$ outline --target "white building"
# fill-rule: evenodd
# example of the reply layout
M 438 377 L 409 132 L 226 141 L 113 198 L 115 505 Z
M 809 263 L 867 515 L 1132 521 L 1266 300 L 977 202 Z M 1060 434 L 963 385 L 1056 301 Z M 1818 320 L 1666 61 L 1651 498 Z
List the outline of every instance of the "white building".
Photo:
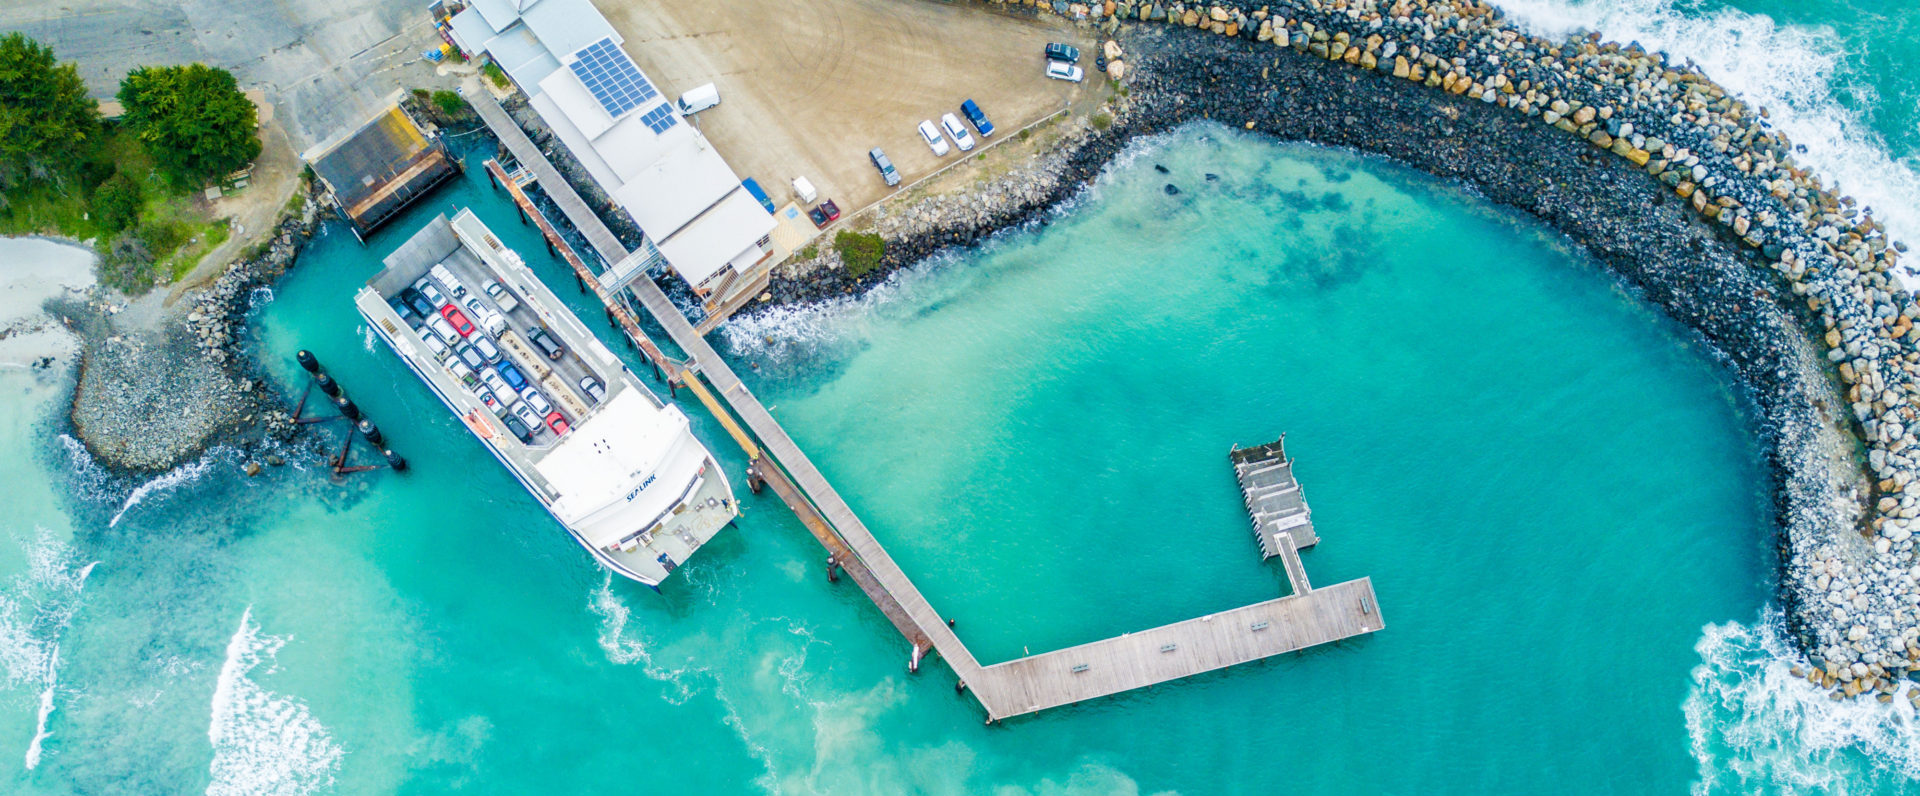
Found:
M 700 132 L 685 120 L 674 102 L 636 67 L 620 45 L 623 40 L 589 0 L 477 0 L 450 19 L 454 42 L 469 54 L 487 53 L 529 97 L 531 104 L 610 197 L 632 217 L 671 268 L 703 295 L 721 294 L 732 280 L 771 255 L 772 215 L 742 187 L 741 181 Z M 610 275 L 618 285 L 638 275 L 643 258 L 632 258 L 627 265 L 631 272 Z

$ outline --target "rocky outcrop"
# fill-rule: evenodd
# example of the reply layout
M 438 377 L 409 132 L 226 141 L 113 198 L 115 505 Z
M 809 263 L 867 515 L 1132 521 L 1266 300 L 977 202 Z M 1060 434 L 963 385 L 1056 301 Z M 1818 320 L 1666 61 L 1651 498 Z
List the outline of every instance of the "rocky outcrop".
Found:
M 56 308 L 83 339 L 83 352 L 70 414 L 77 436 L 97 461 L 111 469 L 136 471 L 163 471 L 193 459 L 215 442 L 241 442 L 260 433 L 283 437 L 293 431 L 292 417 L 281 407 L 269 383 L 239 350 L 251 289 L 270 282 L 290 268 L 318 218 L 319 203 L 310 196 L 300 212 L 282 218 L 273 234 L 257 251 L 235 262 L 208 286 L 187 294 L 176 310 L 164 313 L 152 328 L 119 328 L 105 302 L 76 303 Z
M 1022 0 L 1006 3 L 1066 16 L 1114 35 L 1118 46 L 1101 52 L 1109 66 L 1118 61 L 1131 90 L 1116 99 L 1114 128 L 1069 142 L 1053 170 L 1032 179 L 1038 199 L 946 221 L 919 216 L 920 231 L 889 243 L 889 267 L 1035 219 L 1087 181 L 1131 137 L 1203 117 L 1282 138 L 1356 147 L 1471 183 L 1491 199 L 1528 210 L 1575 239 L 1730 359 L 1755 397 L 1774 470 L 1784 566 L 1781 588 L 1795 632 L 1812 663 L 1805 675 L 1838 697 L 1894 694 L 1896 680 L 1920 667 L 1920 574 L 1914 536 L 1919 531 L 1920 421 L 1920 305 L 1892 278 L 1905 245 L 1890 240 L 1868 210 L 1832 192 L 1793 159 L 1794 147 L 1755 110 L 1690 67 L 1591 35 L 1558 42 L 1528 36 L 1488 4 L 1461 0 L 1295 0 L 1258 6 L 1137 3 L 1066 4 Z M 852 289 L 843 277 L 801 277 L 778 285 L 783 299 Z

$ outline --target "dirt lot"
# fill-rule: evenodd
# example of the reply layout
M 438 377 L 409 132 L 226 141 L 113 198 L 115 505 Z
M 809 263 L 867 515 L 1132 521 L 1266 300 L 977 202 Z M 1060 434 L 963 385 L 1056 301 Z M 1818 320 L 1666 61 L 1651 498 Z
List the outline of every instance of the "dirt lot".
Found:
M 914 131 L 917 122 L 954 111 L 964 99 L 973 98 L 1000 131 L 1011 132 L 1101 89 L 1102 75 L 1093 69 L 1094 38 L 1056 19 L 1038 20 L 1008 14 L 985 4 L 908 0 L 805 0 L 777 5 L 755 0 L 600 0 L 597 5 L 626 40 L 624 45 L 640 67 L 672 96 L 708 81 L 717 84 L 723 103 L 694 117 L 741 177 L 756 177 L 779 204 L 792 199 L 788 179 L 803 175 L 848 213 L 883 197 L 888 190 L 865 156 L 874 145 L 884 149 L 908 184 L 960 156 L 957 152 L 937 159 Z M 1042 51 L 1049 40 L 1079 45 L 1088 81 L 1077 85 L 1045 78 Z

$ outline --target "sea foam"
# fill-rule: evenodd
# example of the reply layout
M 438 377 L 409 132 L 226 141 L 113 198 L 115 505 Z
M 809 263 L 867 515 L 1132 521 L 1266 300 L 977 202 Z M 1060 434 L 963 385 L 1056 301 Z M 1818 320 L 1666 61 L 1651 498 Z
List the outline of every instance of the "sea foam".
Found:
M 288 638 L 263 633 L 247 607 L 230 639 L 212 698 L 208 738 L 214 752 L 209 769 L 212 781 L 206 792 L 210 796 L 304 796 L 331 785 L 344 752 L 301 700 L 269 691 L 248 676 L 260 665 L 272 660 Z
M 1672 0 L 1498 0 L 1510 19 L 1536 35 L 1559 38 L 1580 29 L 1594 30 L 1617 42 L 1637 42 L 1649 50 L 1663 51 L 1676 62 L 1693 61 L 1715 82 L 1738 93 L 1749 105 L 1767 109 L 1773 125 L 1806 151 L 1793 154 L 1797 162 L 1813 166 L 1831 190 L 1862 200 L 1895 239 L 1920 242 L 1920 206 L 1912 198 L 1920 195 L 1920 158 L 1890 154 L 1884 139 L 1861 114 L 1840 104 L 1834 94 L 1841 87 L 1857 94 L 1868 89 L 1836 77 L 1850 48 L 1857 47 L 1829 28 L 1780 25 L 1770 17 L 1725 7 L 1708 13 L 1678 8 Z
M 1706 626 L 1695 648 L 1702 662 L 1694 668 L 1684 709 L 1692 751 L 1699 769 L 1694 794 L 1771 792 L 1845 794 L 1888 793 L 1911 789 L 1920 778 L 1920 721 L 1902 693 L 1889 704 L 1865 698 L 1834 702 L 1826 692 L 1790 672 L 1799 658 L 1793 650 L 1780 611 L 1771 609 L 1752 625 L 1735 622 Z
M 34 539 L 24 542 L 28 565 L 0 595 L 0 672 L 4 672 L 9 688 L 29 687 L 38 689 L 35 732 L 23 756 L 26 769 L 34 769 L 41 761 L 44 742 L 51 736 L 50 721 L 58 700 L 59 643 L 79 607 L 82 587 L 97 562 L 81 563 L 70 547 L 45 528 L 38 528 Z

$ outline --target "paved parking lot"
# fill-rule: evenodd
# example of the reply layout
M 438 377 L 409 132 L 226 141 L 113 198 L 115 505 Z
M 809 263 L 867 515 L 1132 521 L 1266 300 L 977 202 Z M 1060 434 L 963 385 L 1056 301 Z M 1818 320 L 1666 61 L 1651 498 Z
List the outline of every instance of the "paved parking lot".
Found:
M 643 70 L 673 96 L 709 81 L 718 85 L 723 102 L 693 118 L 740 175 L 757 179 L 780 205 L 792 198 L 788 179 L 803 175 L 848 213 L 884 196 L 887 190 L 865 155 L 875 145 L 885 150 L 908 183 L 959 156 L 935 157 L 914 131 L 918 121 L 957 111 L 961 101 L 972 97 L 1001 129 L 1011 131 L 1058 110 L 1080 92 L 1093 90 L 1097 71 L 1081 86 L 1044 78 L 1042 49 L 1047 41 L 1068 41 L 1082 47 L 1082 66 L 1092 73 L 1093 37 L 1054 19 L 1042 21 L 1007 13 L 983 3 L 953 3 L 930 0 L 802 0 L 774 5 L 756 0 L 597 0 L 597 5 L 626 40 L 625 47 Z
M 125 73 L 138 66 L 201 62 L 231 70 L 241 86 L 265 88 L 296 150 L 303 150 L 336 133 L 356 127 L 384 106 L 384 101 L 395 89 L 432 82 L 433 70 L 419 62 L 421 50 L 438 43 L 422 0 L 330 0 L 323 2 L 236 0 L 65 0 L 61 2 L 0 2 L 0 31 L 21 31 L 52 47 L 59 58 L 75 62 L 95 97 L 112 97 Z

